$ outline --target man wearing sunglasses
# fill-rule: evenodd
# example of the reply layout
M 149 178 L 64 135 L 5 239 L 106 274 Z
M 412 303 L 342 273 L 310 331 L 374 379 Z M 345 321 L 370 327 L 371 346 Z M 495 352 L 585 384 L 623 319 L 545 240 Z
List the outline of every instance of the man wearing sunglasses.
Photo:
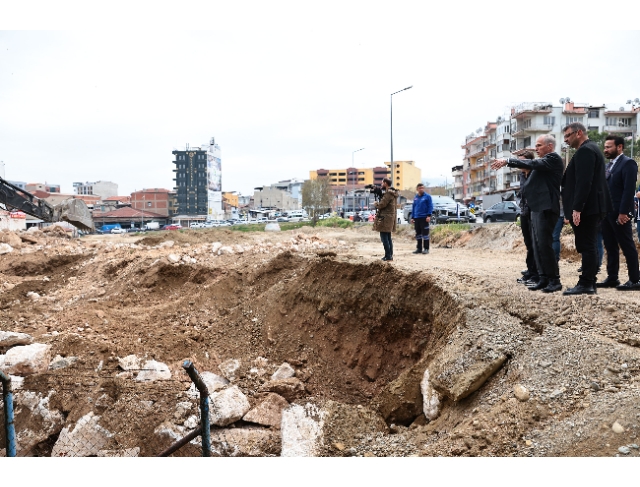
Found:
M 597 144 L 589 140 L 585 126 L 581 123 L 575 122 L 566 126 L 564 130 L 564 142 L 576 150 L 568 165 L 562 179 L 562 199 L 566 217 L 570 222 L 574 232 L 576 249 L 578 253 L 582 254 L 582 273 L 576 286 L 565 290 L 563 295 L 596 294 L 596 277 L 598 265 L 597 246 L 597 236 L 600 223 L 606 214 L 613 209 L 608 185 L 606 181 L 604 157 Z

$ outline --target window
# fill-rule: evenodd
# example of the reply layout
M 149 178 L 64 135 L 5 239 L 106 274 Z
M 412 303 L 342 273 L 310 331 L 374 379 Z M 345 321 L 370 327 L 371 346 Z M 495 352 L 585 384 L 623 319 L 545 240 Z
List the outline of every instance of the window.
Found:
M 147 202 L 147 207 L 151 207 L 152 206 L 152 202 Z
M 617 123 L 617 117 L 606 117 L 606 125 L 616 125 Z
M 599 116 L 599 110 L 589 110 L 588 114 L 588 118 L 598 118 Z
M 550 125 L 551 126 L 555 125 L 555 116 L 545 116 L 544 119 L 543 123 L 546 125 Z
M 632 119 L 630 118 L 620 118 L 618 122 L 618 126 L 623 127 L 630 127 L 632 124 Z
M 529 136 L 530 137 L 525 137 L 523 141 L 523 147 L 530 147 L 531 145 L 531 137 Z
M 571 123 L 583 123 L 583 117 L 573 116 L 566 116 L 566 125 L 567 125 Z

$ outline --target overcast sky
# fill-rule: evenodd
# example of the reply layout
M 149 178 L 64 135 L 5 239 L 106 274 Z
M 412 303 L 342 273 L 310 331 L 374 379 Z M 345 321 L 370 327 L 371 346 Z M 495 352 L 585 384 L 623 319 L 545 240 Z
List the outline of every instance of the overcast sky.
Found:
M 505 2 L 482 2 L 471 8 L 455 2 L 427 9 L 428 2 L 395 2 L 391 3 L 367 2 L 226 2 L 234 6 L 182 2 L 171 11 L 156 12 L 155 2 L 135 8 L 112 1 L 99 10 L 65 8 L 70 2 L 29 3 L 0 22 L 0 94 L 0 158 L 5 164 L 6 179 L 61 184 L 63 192 L 71 192 L 73 181 L 109 180 L 118 183 L 120 195 L 151 187 L 173 188 L 172 149 L 202 144 L 214 136 L 222 151 L 223 190 L 251 193 L 254 187 L 290 178 L 308 179 L 310 169 L 349 167 L 354 149 L 356 167 L 373 167 L 389 160 L 390 94 L 412 84 L 413 88 L 394 96 L 394 160 L 415 160 L 426 180 L 435 183 L 450 177 L 452 166 L 461 164 L 463 137 L 501 114 L 509 104 L 533 101 L 554 102 L 567 95 L 575 101 L 619 107 L 630 98 L 640 97 L 639 31 L 608 31 L 593 11 L 590 25 L 556 9 L 541 33 L 535 29 L 540 13 L 517 10 Z M 518 34 L 516 25 L 527 26 L 527 34 Z

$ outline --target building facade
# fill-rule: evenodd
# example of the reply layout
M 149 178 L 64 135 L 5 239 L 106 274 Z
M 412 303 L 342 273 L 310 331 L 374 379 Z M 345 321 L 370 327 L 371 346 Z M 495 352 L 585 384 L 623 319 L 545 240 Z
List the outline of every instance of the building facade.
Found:
M 167 217 L 168 216 L 172 216 L 170 205 L 170 190 L 162 188 L 151 188 L 138 191 L 132 193 L 130 199 L 131 207 L 137 210 L 142 210 Z
M 623 107 L 617 110 L 610 110 L 604 105 L 593 105 L 561 99 L 561 105 L 555 106 L 548 102 L 527 102 L 508 108 L 507 113 L 465 137 L 465 143 L 461 146 L 464 152 L 462 165 L 452 167 L 452 175 L 454 179 L 453 193 L 456 200 L 467 202 L 474 198 L 481 203 L 484 194 L 503 193 L 519 189 L 520 170 L 512 168 L 504 167 L 496 171 L 490 169 L 491 163 L 497 158 L 517 157 L 527 150 L 534 150 L 536 140 L 540 135 L 551 134 L 556 140 L 556 151 L 568 161 L 568 152 L 563 143 L 563 128 L 570 123 L 580 122 L 590 131 L 614 133 L 628 138 L 636 139 L 638 122 L 640 115 L 640 107 L 633 105 L 630 110 Z
M 175 150 L 171 153 L 175 156 L 174 164 L 176 201 L 177 205 L 176 214 L 187 216 L 202 216 L 208 219 L 218 219 L 222 217 L 221 159 L 221 152 L 213 137 L 208 144 L 200 147 L 192 147 L 187 146 L 185 150 Z
M 342 169 L 319 169 L 314 171 L 310 171 L 310 179 L 313 180 L 323 177 L 329 178 L 331 186 L 346 187 L 355 189 L 362 188 L 366 185 L 372 184 L 381 185 L 382 179 L 389 176 L 389 168 L 384 166 L 371 168 L 360 168 L 350 167 Z
M 284 211 L 297 210 L 301 209 L 301 205 L 299 200 L 293 197 L 291 193 L 276 183 L 276 184 L 255 188 L 253 198 L 253 208 L 258 209 L 280 210 Z
M 392 177 L 393 187 L 399 190 L 411 190 L 416 188 L 416 185 L 420 183 L 422 178 L 420 169 L 416 166 L 414 161 L 394 161 L 394 171 L 395 173 Z M 391 162 L 384 162 L 390 174 L 391 170 Z
M 74 193 L 77 195 L 94 195 L 104 199 L 109 197 L 118 195 L 118 184 L 108 181 L 98 181 L 94 182 L 73 182 Z

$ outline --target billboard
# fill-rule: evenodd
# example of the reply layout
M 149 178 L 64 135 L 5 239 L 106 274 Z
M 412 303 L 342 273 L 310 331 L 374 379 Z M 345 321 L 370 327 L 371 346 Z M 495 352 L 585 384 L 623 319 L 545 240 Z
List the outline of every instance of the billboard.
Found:
M 221 218 L 222 212 L 222 195 L 221 172 L 221 152 L 219 147 L 212 138 L 210 142 L 207 154 L 207 182 L 208 204 L 208 217 L 215 219 Z

